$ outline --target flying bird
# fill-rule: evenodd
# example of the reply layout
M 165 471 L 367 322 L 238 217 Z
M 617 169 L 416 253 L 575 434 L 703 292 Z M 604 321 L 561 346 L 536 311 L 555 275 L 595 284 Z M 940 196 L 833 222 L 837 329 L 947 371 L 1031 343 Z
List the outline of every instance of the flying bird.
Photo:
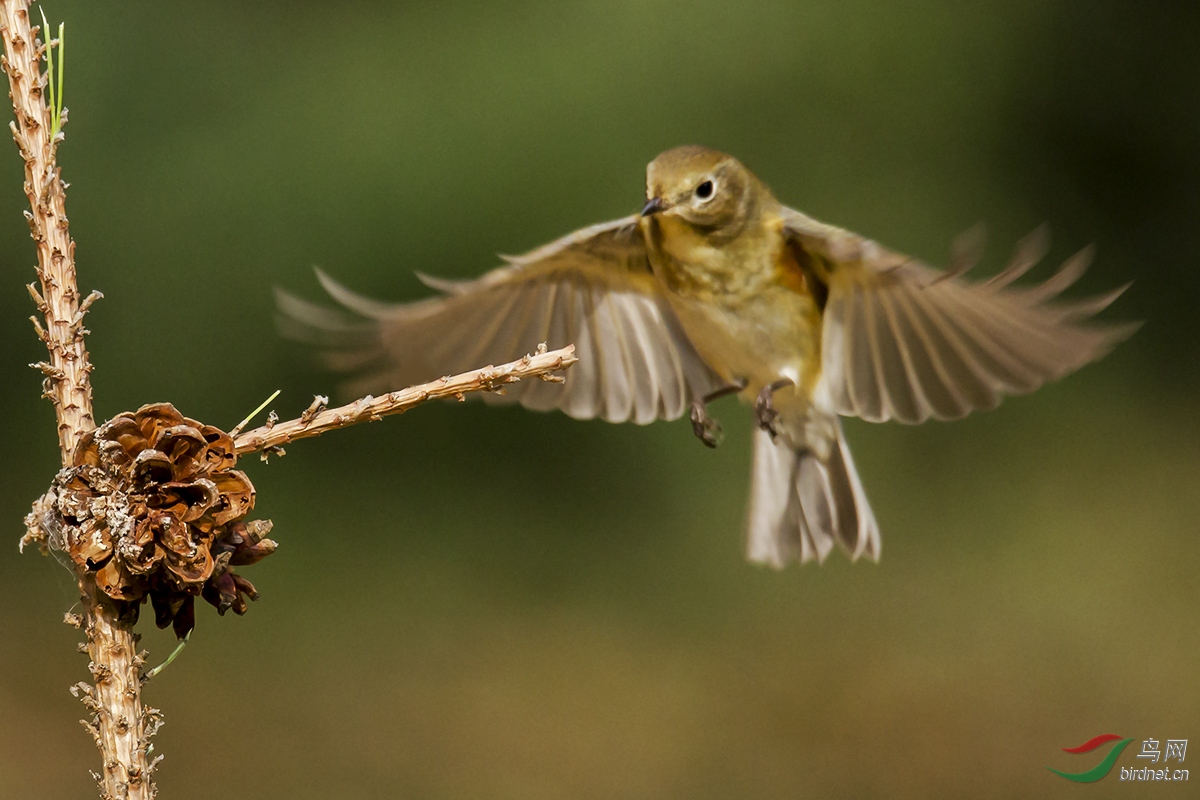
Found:
M 721 430 L 705 407 L 719 397 L 736 392 L 754 407 L 756 426 L 746 538 L 749 559 L 781 568 L 791 560 L 823 560 L 836 543 L 852 558 L 880 556 L 880 532 L 842 432 L 841 416 L 908 423 L 961 418 L 974 410 L 995 408 L 1004 395 L 1026 393 L 1100 358 L 1138 326 L 1092 320 L 1127 288 L 1076 300 L 1059 296 L 1087 269 L 1091 250 L 1083 250 L 1041 284 L 1015 284 L 1046 252 L 1046 234 L 1041 229 L 1020 242 L 1008 267 L 986 281 L 964 278 L 980 248 L 964 241 L 944 272 L 781 204 L 768 187 L 735 158 L 708 148 L 687 145 L 660 154 L 647 167 L 645 204 L 638 214 L 586 227 L 516 258 L 473 281 L 451 281 L 417 274 L 439 296 L 400 305 L 356 295 L 318 270 L 319 280 L 341 309 L 319 306 L 279 290 L 277 298 L 284 334 L 321 346 L 334 369 L 357 373 L 346 388 L 357 393 L 382 393 L 484 365 L 516 360 L 543 341 L 555 348 L 574 342 L 579 360 L 562 384 L 528 380 L 487 399 L 542 410 L 558 409 L 575 418 L 642 424 L 690 415 L 695 435 L 715 447 Z

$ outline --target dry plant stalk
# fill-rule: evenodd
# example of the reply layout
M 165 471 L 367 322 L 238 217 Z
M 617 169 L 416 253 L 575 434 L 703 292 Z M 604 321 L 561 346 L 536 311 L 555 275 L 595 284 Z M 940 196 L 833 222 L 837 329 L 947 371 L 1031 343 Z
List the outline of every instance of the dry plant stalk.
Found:
M 24 189 L 31 206 L 26 215 L 37 250 L 40 289 L 31 284 L 29 290 L 45 320 L 45 328 L 34 318 L 34 327 L 49 351 L 48 361 L 37 365 L 45 375 L 44 392 L 55 408 L 62 463 L 69 466 L 78 441 L 94 427 L 89 373 L 92 369 L 84 343 L 83 317 L 97 293 L 80 302 L 75 273 L 74 250 L 65 209 L 65 188 L 55 157 L 61 135 L 51 138 L 51 112 L 43 92 L 45 82 L 39 63 L 41 48 L 31 27 L 27 0 L 5 0 L 0 6 L 0 35 L 5 53 L 1 65 L 8 77 L 15 118 L 10 127 L 25 167 Z M 83 723 L 93 734 L 102 756 L 102 772 L 96 776 L 104 798 L 153 798 L 152 765 L 147 758 L 148 740 L 157 728 L 158 712 L 141 705 L 137 635 L 93 582 L 80 579 L 84 615 L 82 620 L 94 686 L 83 685 L 82 698 L 95 717 Z
M 556 381 L 563 379 L 551 374 L 564 370 L 577 362 L 572 345 L 548 352 L 543 342 L 535 354 L 498 366 L 490 366 L 386 394 L 380 397 L 366 396 L 352 403 L 331 409 L 325 408 L 326 398 L 318 396 L 301 417 L 284 422 L 274 422 L 234 436 L 235 451 L 239 454 L 256 451 L 279 452 L 281 447 L 291 441 L 309 437 L 364 421 L 374 421 L 388 415 L 402 413 L 426 401 L 452 397 L 462 400 L 467 393 L 502 391 L 504 386 L 528 378 Z
M 253 562 L 274 550 L 274 543 L 262 537 L 270 523 L 240 520 L 253 505 L 253 488 L 244 474 L 232 470 L 238 454 L 262 450 L 264 458 L 290 441 L 407 410 L 428 400 L 492 391 L 526 378 L 561 381 L 557 374 L 576 362 L 573 345 L 549 352 L 543 343 L 535 354 L 498 367 L 488 367 L 329 410 L 320 396 L 300 418 L 251 430 L 229 434 L 181 416 L 168 404 L 153 404 L 95 427 L 83 318 L 99 291 L 80 301 L 65 206 L 65 188 L 55 157 L 61 133 L 51 136 L 52 118 L 39 61 L 50 45 L 37 42 L 38 28 L 30 25 L 28 0 L 0 0 L 0 35 L 4 50 L 0 65 L 8 77 L 16 122 L 9 124 L 25 167 L 25 191 L 31 207 L 25 214 L 38 252 L 38 284 L 27 287 L 46 324 L 32 317 L 36 333 L 48 348 L 48 360 L 34 365 L 44 373 L 43 394 L 54 404 L 63 468 L 46 494 L 33 504 L 22 543 L 67 550 L 74 560 L 84 614 L 66 614 L 66 623 L 84 629 L 93 683 L 78 683 L 70 689 L 94 716 L 83 722 L 102 754 L 102 772 L 94 774 L 104 800 L 148 800 L 156 795 L 153 772 L 162 755 L 150 761 L 150 740 L 163 722 L 158 710 L 141 705 L 144 654 L 137 651 L 138 636 L 133 629 L 142 600 L 151 598 L 159 625 L 173 624 L 181 637 L 192 626 L 191 600 L 197 593 L 219 609 L 241 613 L 255 589 L 227 568 Z M 153 570 L 165 564 L 175 580 L 167 585 Z
M 46 322 L 44 329 L 35 317 L 33 326 L 49 350 L 49 360 L 36 365 L 46 376 L 44 390 L 55 406 L 64 467 L 68 464 L 79 437 L 94 426 L 89 374 L 92 368 L 84 345 L 82 320 L 92 302 L 101 295 L 94 293 L 81 302 L 77 289 L 74 259 L 75 245 L 70 236 L 65 208 L 65 186 L 55 159 L 56 148 L 62 134 L 51 139 L 51 111 L 43 96 L 44 80 L 39 63 L 40 46 L 35 38 L 37 29 L 31 29 L 27 0 L 5 0 L 0 7 L 0 33 L 3 37 L 4 55 L 3 69 L 8 76 L 15 117 L 10 126 L 25 167 L 25 192 L 32 208 L 25 214 L 37 247 L 40 290 L 30 283 L 29 290 Z

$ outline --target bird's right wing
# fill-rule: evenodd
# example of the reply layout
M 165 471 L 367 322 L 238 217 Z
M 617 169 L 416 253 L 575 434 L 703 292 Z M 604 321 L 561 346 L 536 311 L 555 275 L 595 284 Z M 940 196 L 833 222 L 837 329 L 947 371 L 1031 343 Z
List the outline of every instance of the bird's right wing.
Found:
M 484 366 L 517 360 L 544 342 L 552 349 L 574 342 L 579 362 L 567 372 L 565 384 L 529 380 L 507 387 L 504 395 L 483 395 L 492 402 L 517 402 L 536 410 L 560 409 L 574 418 L 643 423 L 682 416 L 691 401 L 722 385 L 720 380 L 697 355 L 655 284 L 635 215 L 582 229 L 521 256 L 506 259 L 509 264 L 472 281 L 446 281 L 419 275 L 424 282 L 444 295 L 406 304 L 390 304 L 359 296 L 317 271 L 323 287 L 344 309 L 329 309 L 276 290 L 283 333 L 322 348 L 332 368 L 360 373 L 345 388 L 354 394 L 385 392 Z

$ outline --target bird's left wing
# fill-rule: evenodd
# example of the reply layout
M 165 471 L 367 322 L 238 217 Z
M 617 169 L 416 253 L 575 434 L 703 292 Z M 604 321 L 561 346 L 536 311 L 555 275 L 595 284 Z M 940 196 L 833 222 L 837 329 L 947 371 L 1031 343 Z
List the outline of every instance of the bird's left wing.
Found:
M 483 395 L 492 402 L 517 402 L 536 410 L 561 409 L 572 417 L 643 423 L 682 416 L 692 400 L 719 386 L 721 381 L 698 357 L 656 286 L 635 216 L 584 228 L 521 256 L 506 258 L 508 264 L 472 281 L 447 281 L 420 275 L 422 281 L 443 295 L 407 304 L 384 303 L 357 295 L 318 271 L 321 284 L 345 310 L 318 306 L 282 291 L 276 291 L 283 333 L 319 346 L 333 368 L 360 373 L 345 388 L 354 394 L 389 391 L 479 367 L 516 360 L 545 342 L 553 349 L 574 342 L 579 362 L 567 373 L 565 384 L 529 380 L 507 387 L 504 395 Z
M 1045 231 L 1038 231 L 1020 243 L 1009 266 L 993 278 L 977 282 L 963 278 L 971 259 L 942 272 L 886 249 L 871 240 L 812 219 L 792 209 L 784 209 L 784 233 L 799 264 L 823 290 L 825 304 L 822 331 L 822 378 L 837 413 L 875 421 L 894 419 L 906 423 L 963 417 L 972 410 L 994 408 L 1004 395 L 1025 393 L 1099 358 L 1132 333 L 1139 325 L 1096 322 L 1090 318 L 1109 305 L 1127 286 L 1097 297 L 1066 300 L 1059 295 L 1084 273 L 1090 258 L 1090 248 L 1068 260 L 1056 273 L 1039 285 L 1012 285 L 1045 254 Z

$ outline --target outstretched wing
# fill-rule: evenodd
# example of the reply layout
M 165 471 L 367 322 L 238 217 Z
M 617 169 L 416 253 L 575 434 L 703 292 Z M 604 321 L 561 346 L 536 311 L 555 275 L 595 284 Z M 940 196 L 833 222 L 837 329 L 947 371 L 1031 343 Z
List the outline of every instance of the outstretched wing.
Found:
M 357 295 L 318 271 L 322 285 L 345 309 L 329 309 L 276 290 L 284 334 L 322 347 L 330 367 L 360 373 L 345 388 L 355 393 L 389 391 L 482 366 L 516 360 L 545 342 L 553 349 L 574 342 L 579 362 L 567 373 L 565 384 L 529 380 L 507 387 L 505 395 L 484 395 L 493 402 L 517 402 L 536 410 L 561 409 L 572 417 L 643 423 L 682 416 L 693 397 L 702 396 L 721 384 L 719 379 L 698 357 L 656 286 L 635 216 L 585 228 L 519 257 L 506 258 L 508 264 L 472 281 L 446 281 L 419 275 L 424 282 L 444 295 L 406 304 L 388 304 Z
M 800 264 L 827 289 L 822 343 L 823 376 L 836 412 L 873 421 L 897 420 L 906 423 L 963 417 L 972 410 L 994 408 L 1004 395 L 1027 393 L 1102 356 L 1135 331 L 1139 324 L 1097 323 L 1091 318 L 1112 303 L 1129 284 L 1104 295 L 1068 301 L 1058 296 L 1083 274 L 1091 258 L 1090 247 L 1070 259 L 1041 285 L 1012 285 L 1044 255 L 1047 235 L 1040 229 L 1018 244 L 1008 268 L 991 279 L 974 282 L 961 277 L 972 264 L 969 258 L 944 273 L 888 250 L 869 240 L 786 208 L 784 216 L 785 233 Z

